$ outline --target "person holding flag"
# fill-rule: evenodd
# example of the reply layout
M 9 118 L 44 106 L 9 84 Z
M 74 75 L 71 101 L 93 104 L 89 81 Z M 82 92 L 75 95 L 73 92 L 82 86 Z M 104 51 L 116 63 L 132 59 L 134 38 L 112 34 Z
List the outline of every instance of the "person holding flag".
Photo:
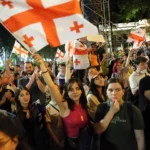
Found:
M 69 79 L 65 86 L 64 92 L 63 96 L 60 92 L 58 88 L 52 80 L 48 72 L 40 55 L 36 54 L 33 55 L 34 60 L 40 64 L 41 72 L 42 70 L 42 75 L 45 81 L 49 87 L 50 88 L 51 96 L 56 102 L 59 107 L 60 111 L 60 115 L 63 121 L 67 137 L 65 146 L 65 150 L 90 150 L 91 136 L 92 138 L 91 133 L 92 133 L 88 125 L 87 108 L 87 101 L 83 87 L 81 82 L 79 79 L 75 79 L 73 78 Z
M 90 50 L 91 52 L 91 48 L 89 47 L 88 49 L 86 44 L 87 40 L 87 37 L 82 37 L 75 41 L 74 46 L 73 61 L 73 66 L 75 71 L 74 73 L 74 77 L 75 77 L 81 80 L 81 82 L 83 82 L 83 78 L 84 78 L 85 71 L 90 65 L 89 57 L 88 54 Z

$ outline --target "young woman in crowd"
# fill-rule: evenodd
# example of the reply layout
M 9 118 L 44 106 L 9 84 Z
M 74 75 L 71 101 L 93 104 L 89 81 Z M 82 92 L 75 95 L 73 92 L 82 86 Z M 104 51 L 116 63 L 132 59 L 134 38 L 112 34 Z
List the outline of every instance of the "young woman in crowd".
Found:
M 96 110 L 95 121 L 98 123 L 95 123 L 95 129 L 98 134 L 101 134 L 101 143 L 100 141 L 101 150 L 110 150 L 108 149 L 115 150 L 144 150 L 144 125 L 142 116 L 140 111 L 137 107 L 130 104 L 131 103 L 124 102 L 123 98 L 124 94 L 124 89 L 123 84 L 121 80 L 117 78 L 111 78 L 108 82 L 106 86 L 108 101 L 99 105 L 97 111 Z
M 14 115 L 10 114 L 5 111 L 0 110 L 0 150 L 31 150 L 25 142 L 25 140 L 23 138 L 23 131 L 20 124 L 19 123 Z
M 50 120 L 48 116 L 47 114 L 46 116 L 46 109 L 43 105 L 35 103 L 31 104 L 31 96 L 27 88 L 25 87 L 19 87 L 17 90 L 16 94 L 16 98 L 17 108 L 16 114 L 23 126 L 26 132 L 26 134 L 27 140 L 29 144 L 33 149 L 34 150 L 49 150 L 49 138 L 48 133 L 52 132 L 51 131 L 50 126 Z
M 51 140 L 52 140 L 51 145 L 51 150 L 62 150 L 64 146 L 65 136 L 64 132 L 64 128 L 61 116 L 60 115 L 60 109 L 58 105 L 51 95 L 51 91 L 49 87 L 47 85 L 45 89 L 47 89 L 46 91 L 48 92 L 51 99 L 51 100 L 47 106 L 46 107 L 47 110 L 49 114 L 50 118 L 50 122 L 53 133 Z M 67 82 L 70 78 L 70 59 L 66 64 L 65 78 L 65 82 Z M 57 85 L 59 90 L 60 90 L 59 86 L 55 83 L 56 87 Z M 55 82 L 52 77 L 51 75 L 50 75 L 53 81 Z
M 99 104 L 106 101 L 105 86 L 105 79 L 103 74 L 98 72 L 91 72 L 89 75 L 89 80 L 90 82 L 89 87 L 89 91 L 87 97 L 88 104 L 89 108 L 88 111 L 89 109 L 89 113 L 93 120 L 95 118 L 95 114 L 98 106 Z
M 64 91 L 64 96 L 62 96 L 58 88 L 54 83 L 48 73 L 46 68 L 45 67 L 41 57 L 37 54 L 34 54 L 33 57 L 40 65 L 42 71 L 42 75 L 45 81 L 49 87 L 51 92 L 51 97 L 55 100 L 58 105 L 60 110 L 60 114 L 62 118 L 64 125 L 64 126 L 66 133 L 67 139 L 65 145 L 65 150 L 86 150 L 84 149 L 88 150 L 88 146 L 89 142 L 86 141 L 87 137 L 86 138 L 84 137 L 81 138 L 82 132 L 83 134 L 83 129 L 87 126 L 88 122 L 87 113 L 87 102 L 83 87 L 81 82 L 77 79 L 71 79 L 66 83 Z

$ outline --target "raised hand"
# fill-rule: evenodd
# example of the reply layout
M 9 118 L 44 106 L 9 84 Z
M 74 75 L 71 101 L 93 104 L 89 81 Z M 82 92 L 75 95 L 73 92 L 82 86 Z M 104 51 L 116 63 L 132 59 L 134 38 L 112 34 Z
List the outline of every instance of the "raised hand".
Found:
M 40 64 L 43 63 L 42 57 L 38 54 L 33 54 L 32 57 L 34 60 Z
M 116 99 L 111 106 L 110 108 L 114 113 L 114 114 L 118 112 L 120 109 L 120 105 L 118 101 Z
M 10 58 L 6 61 L 6 65 L 8 65 L 8 67 L 11 63 L 11 59 Z

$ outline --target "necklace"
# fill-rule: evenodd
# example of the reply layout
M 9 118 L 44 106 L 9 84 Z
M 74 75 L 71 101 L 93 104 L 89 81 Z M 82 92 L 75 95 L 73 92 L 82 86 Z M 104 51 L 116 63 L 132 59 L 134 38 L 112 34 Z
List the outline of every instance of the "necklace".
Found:
M 24 110 L 22 111 L 26 113 L 26 118 L 29 119 L 30 117 L 30 113 L 28 108 L 27 110 Z
M 84 121 L 84 118 L 83 113 L 81 108 L 81 113 L 76 107 L 76 109 L 80 116 L 81 121 Z

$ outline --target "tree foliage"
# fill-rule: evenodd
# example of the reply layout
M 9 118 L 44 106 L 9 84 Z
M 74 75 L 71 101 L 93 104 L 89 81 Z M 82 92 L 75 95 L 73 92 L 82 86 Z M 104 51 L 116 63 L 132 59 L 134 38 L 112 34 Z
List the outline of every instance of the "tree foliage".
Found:
M 131 0 L 133 1 L 129 0 L 116 0 L 111 2 L 112 5 L 115 4 L 115 7 L 112 7 L 112 15 L 114 11 L 115 14 L 116 13 L 116 9 L 119 9 L 119 11 L 117 10 L 118 12 L 117 13 L 121 14 L 119 20 L 116 22 L 125 22 L 138 21 L 142 19 L 146 19 L 150 18 L 150 1 L 148 0 Z

